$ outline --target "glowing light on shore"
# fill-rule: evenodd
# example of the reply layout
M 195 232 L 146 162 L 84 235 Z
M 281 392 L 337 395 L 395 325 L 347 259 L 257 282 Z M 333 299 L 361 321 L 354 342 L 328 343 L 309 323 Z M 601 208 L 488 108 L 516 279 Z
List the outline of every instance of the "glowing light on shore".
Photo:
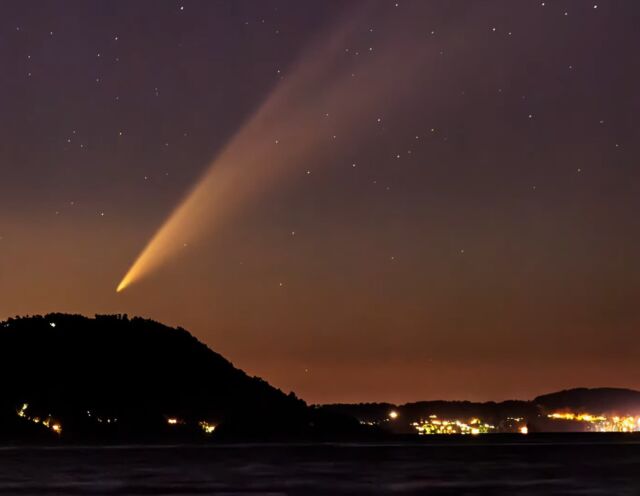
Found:
M 211 434 L 215 431 L 216 427 L 216 425 L 208 422 L 206 421 L 201 421 L 200 420 L 199 425 L 206 434 Z
M 477 418 L 468 420 L 452 419 L 440 419 L 435 415 L 430 415 L 428 419 L 415 422 L 411 424 L 417 431 L 419 435 L 459 435 L 466 435 L 470 434 L 475 436 L 496 431 L 496 427 Z
M 557 421 L 569 421 L 586 424 L 588 426 L 588 430 L 596 432 L 636 432 L 640 431 L 640 416 L 629 415 L 625 416 L 617 416 L 608 417 L 604 415 L 599 415 L 587 413 L 557 412 L 546 415 L 549 419 Z

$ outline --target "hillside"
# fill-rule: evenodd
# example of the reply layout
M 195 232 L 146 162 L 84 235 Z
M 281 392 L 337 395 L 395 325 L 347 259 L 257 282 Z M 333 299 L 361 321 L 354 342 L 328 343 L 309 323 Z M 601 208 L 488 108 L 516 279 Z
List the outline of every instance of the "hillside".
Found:
M 292 393 L 286 394 L 259 378 L 249 376 L 181 328 L 174 329 L 150 320 L 117 315 L 89 318 L 78 315 L 50 314 L 38 316 L 10 319 L 0 324 L 0 442 L 167 442 L 231 440 L 340 440 L 376 437 L 383 431 L 400 434 L 416 434 L 414 423 L 433 417 L 444 419 L 463 419 L 480 418 L 502 432 L 510 432 L 527 423 L 531 431 L 583 430 L 596 428 L 585 423 L 552 420 L 547 414 L 557 412 L 585 412 L 601 415 L 638 415 L 640 411 L 640 391 L 611 388 L 567 390 L 540 396 L 530 401 L 514 401 L 477 403 L 465 401 L 425 401 L 396 405 L 388 403 L 340 404 L 309 407 Z
M 634 412 L 640 412 L 640 391 L 618 388 L 575 388 L 536 397 L 533 402 L 541 407 L 546 411 L 557 411 L 566 410 L 591 412 L 597 414 L 626 414 Z
M 358 424 L 352 419 L 321 413 L 309 407 L 292 393 L 287 395 L 259 378 L 249 376 L 203 344 L 183 329 L 174 329 L 149 320 L 116 315 L 88 318 L 78 315 L 51 314 L 43 316 L 10 319 L 0 324 L 0 375 L 3 379 L 0 397 L 0 440 L 17 437 L 16 421 L 34 437 L 39 432 L 48 439 L 55 424 L 58 437 L 81 441 L 122 439 L 157 440 L 210 437 L 225 438 L 268 438 L 321 436 L 331 432 L 348 432 Z
M 422 401 L 397 405 L 386 403 L 334 404 L 322 407 L 329 411 L 351 416 L 366 424 L 378 425 L 391 432 L 404 434 L 415 433 L 414 423 L 421 423 L 433 416 L 440 419 L 457 419 L 465 421 L 474 418 L 479 418 L 495 427 L 496 431 L 511 432 L 519 426 L 527 425 L 530 432 L 552 432 L 593 430 L 604 427 L 583 422 L 552 419 L 548 415 L 562 412 L 610 417 L 636 417 L 640 420 L 640 392 L 628 389 L 610 388 L 577 388 L 538 396 L 534 400 L 494 402 L 444 401 Z M 614 430 L 619 427 L 608 425 L 604 428 Z M 632 429 L 639 429 L 640 423 Z

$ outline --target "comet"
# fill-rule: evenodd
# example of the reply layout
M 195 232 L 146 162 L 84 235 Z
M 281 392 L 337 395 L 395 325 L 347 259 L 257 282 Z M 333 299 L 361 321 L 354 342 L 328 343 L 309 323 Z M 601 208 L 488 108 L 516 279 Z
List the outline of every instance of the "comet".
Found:
M 411 38 L 402 32 L 402 23 L 380 43 L 383 48 L 366 50 L 361 54 L 354 54 L 345 49 L 363 29 L 363 17 L 343 23 L 304 52 L 302 57 L 286 73 L 278 84 L 215 158 L 197 182 L 148 242 L 117 286 L 117 292 L 121 292 L 155 271 L 180 252 L 186 241 L 192 242 L 204 233 L 213 230 L 239 209 L 258 199 L 266 191 L 303 171 L 305 158 L 316 156 L 331 143 L 332 134 L 346 135 L 356 145 L 367 123 L 375 123 L 378 102 L 409 97 L 419 78 L 413 78 L 427 62 L 429 54 L 423 53 L 424 47 L 414 47 Z M 415 62 L 408 64 L 397 56 L 398 49 L 415 57 Z M 330 110 L 335 119 L 331 132 L 327 132 L 325 117 Z

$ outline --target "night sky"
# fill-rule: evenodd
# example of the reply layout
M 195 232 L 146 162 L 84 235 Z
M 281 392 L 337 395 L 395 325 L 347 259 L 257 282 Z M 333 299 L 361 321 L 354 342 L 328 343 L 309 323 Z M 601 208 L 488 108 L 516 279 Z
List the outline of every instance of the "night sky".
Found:
M 640 3 L 636 0 L 380 0 L 369 2 L 276 0 L 234 1 L 92 0 L 0 1 L 0 317 L 56 311 L 76 313 L 127 313 L 182 326 L 243 369 L 311 402 L 529 398 L 540 393 L 575 386 L 640 387 L 637 348 L 640 326 L 640 125 Z M 174 212 L 162 254 L 140 278 L 119 294 L 114 290 L 132 264 Z M 175 218 L 177 207 L 196 202 Z

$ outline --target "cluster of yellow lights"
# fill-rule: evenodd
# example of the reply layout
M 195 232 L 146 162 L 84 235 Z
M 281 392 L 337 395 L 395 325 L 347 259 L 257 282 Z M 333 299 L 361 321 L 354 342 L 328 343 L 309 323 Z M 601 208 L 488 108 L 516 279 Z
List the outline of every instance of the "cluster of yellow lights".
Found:
M 562 420 L 588 423 L 593 430 L 599 432 L 636 432 L 640 431 L 640 416 L 618 416 L 608 417 L 601 415 L 595 415 L 587 413 L 557 412 L 548 415 L 548 418 L 555 420 Z
M 459 434 L 468 435 L 466 434 L 476 435 L 488 433 L 495 430 L 495 426 L 482 422 L 479 418 L 474 418 L 468 421 L 442 419 L 438 419 L 436 415 L 431 415 L 428 420 L 422 420 L 412 424 L 420 435 L 441 434 Z
M 60 423 L 54 421 L 50 415 L 43 419 L 38 416 L 30 416 L 26 413 L 29 406 L 28 403 L 24 403 L 17 411 L 18 416 L 25 419 L 37 424 L 41 424 L 46 427 L 58 434 L 61 434 L 62 430 L 62 427 Z
M 216 428 L 216 424 L 204 420 L 198 422 L 199 427 L 207 434 L 212 434 Z M 174 425 L 183 424 L 186 422 L 176 417 L 171 417 L 167 418 L 168 425 Z
M 560 420 L 564 420 L 579 421 L 590 422 L 605 421 L 608 419 L 604 416 L 590 415 L 592 414 L 582 413 L 578 414 L 568 412 L 570 413 L 554 413 L 547 416 L 553 419 Z
M 43 419 L 37 416 L 31 416 L 26 413 L 29 407 L 29 403 L 24 403 L 16 412 L 18 416 L 37 424 L 41 424 L 58 434 L 62 434 L 62 427 L 60 423 L 54 421 L 50 415 Z M 216 428 L 216 424 L 205 421 L 199 421 L 198 425 L 206 434 L 210 434 L 214 432 Z M 185 422 L 175 417 L 168 417 L 166 420 L 169 425 L 175 425 L 182 424 Z M 90 417 L 92 416 L 90 411 L 87 411 L 87 415 Z M 111 419 L 107 419 L 107 423 L 111 423 Z M 99 422 L 102 422 L 102 419 L 98 419 Z
M 200 420 L 199 425 L 206 434 L 210 434 L 214 432 L 216 428 L 216 425 L 205 421 L 201 421 Z

